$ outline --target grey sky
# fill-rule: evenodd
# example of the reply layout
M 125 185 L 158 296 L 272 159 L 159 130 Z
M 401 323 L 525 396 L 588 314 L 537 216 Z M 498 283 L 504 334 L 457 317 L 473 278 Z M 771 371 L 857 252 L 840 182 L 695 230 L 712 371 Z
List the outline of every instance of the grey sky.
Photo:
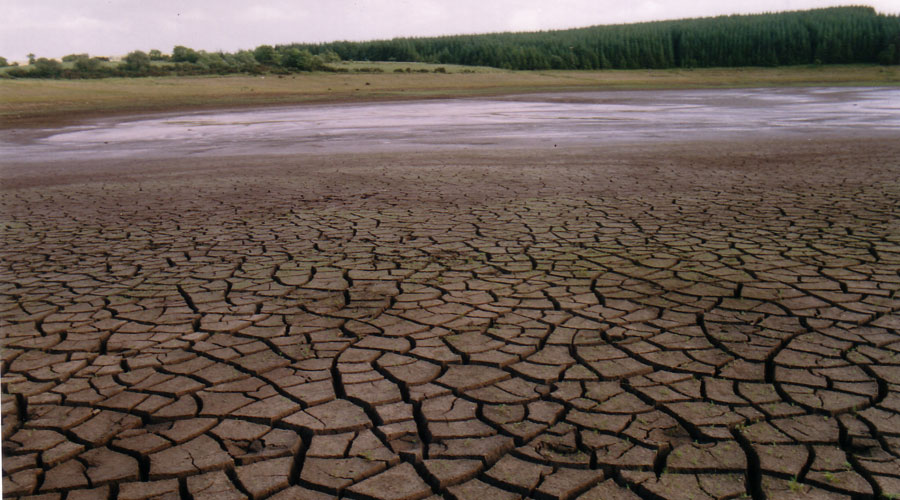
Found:
M 58 58 L 69 53 L 89 53 L 93 55 L 122 55 L 132 50 L 158 48 L 167 54 L 175 44 L 209 51 L 251 49 L 261 44 L 344 40 L 365 40 L 398 37 L 568 28 L 678 18 L 793 10 L 860 3 L 846 0 L 416 0 L 153 0 L 0 0 L 0 55 L 10 60 L 23 60 L 29 51 L 40 57 Z M 864 3 L 883 13 L 900 14 L 900 0 L 870 0 Z

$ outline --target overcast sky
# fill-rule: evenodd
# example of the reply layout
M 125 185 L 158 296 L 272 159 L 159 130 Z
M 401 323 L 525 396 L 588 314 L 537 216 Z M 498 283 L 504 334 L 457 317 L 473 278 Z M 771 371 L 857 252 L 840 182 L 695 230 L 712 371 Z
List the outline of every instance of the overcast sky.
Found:
M 483 0 L 124 0 L 0 0 L 0 55 L 10 60 L 23 60 L 29 51 L 40 57 L 58 58 L 69 53 L 116 56 L 135 50 L 159 49 L 168 54 L 176 44 L 209 51 L 251 49 L 262 44 L 380 39 L 393 37 L 556 29 L 655 20 L 791 10 L 864 3 L 883 13 L 900 14 L 900 0 Z

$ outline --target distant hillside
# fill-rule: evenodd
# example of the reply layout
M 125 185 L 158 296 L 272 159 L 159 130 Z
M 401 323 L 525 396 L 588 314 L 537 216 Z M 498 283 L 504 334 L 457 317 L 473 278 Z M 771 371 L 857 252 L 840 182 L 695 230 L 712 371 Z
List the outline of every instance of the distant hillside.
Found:
M 279 48 L 307 49 L 314 54 L 332 51 L 345 60 L 396 61 L 470 65 L 522 70 L 563 69 L 617 69 L 714 67 L 865 63 L 900 64 L 900 17 L 880 14 L 870 7 L 838 7 L 822 9 L 757 15 L 739 15 L 621 25 L 599 26 L 570 30 L 396 39 L 370 42 L 338 42 L 323 44 L 296 44 Z

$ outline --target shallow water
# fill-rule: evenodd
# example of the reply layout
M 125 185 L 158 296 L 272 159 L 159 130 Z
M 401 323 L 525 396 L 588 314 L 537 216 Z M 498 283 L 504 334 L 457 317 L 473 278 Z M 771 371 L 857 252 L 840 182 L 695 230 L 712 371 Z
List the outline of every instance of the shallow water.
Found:
M 783 88 L 649 91 L 607 91 L 537 94 L 499 97 L 398 102 L 304 106 L 162 115 L 141 118 L 100 120 L 81 125 L 43 131 L 26 144 L 14 144 L 0 136 L 0 156 L 4 162 L 99 158 L 151 158 L 272 154 L 398 151 L 448 148 L 547 147 L 740 138 L 805 137 L 872 135 L 900 132 L 900 88 Z

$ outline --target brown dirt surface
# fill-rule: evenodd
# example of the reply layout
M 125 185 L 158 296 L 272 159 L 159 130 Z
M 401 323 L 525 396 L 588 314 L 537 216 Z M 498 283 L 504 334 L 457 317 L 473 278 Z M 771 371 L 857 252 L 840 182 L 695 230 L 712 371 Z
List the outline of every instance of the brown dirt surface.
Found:
M 0 188 L 3 498 L 357 499 L 488 498 L 874 498 L 900 492 L 900 139 L 805 139 L 697 142 L 528 150 L 494 150 L 3 164 Z

